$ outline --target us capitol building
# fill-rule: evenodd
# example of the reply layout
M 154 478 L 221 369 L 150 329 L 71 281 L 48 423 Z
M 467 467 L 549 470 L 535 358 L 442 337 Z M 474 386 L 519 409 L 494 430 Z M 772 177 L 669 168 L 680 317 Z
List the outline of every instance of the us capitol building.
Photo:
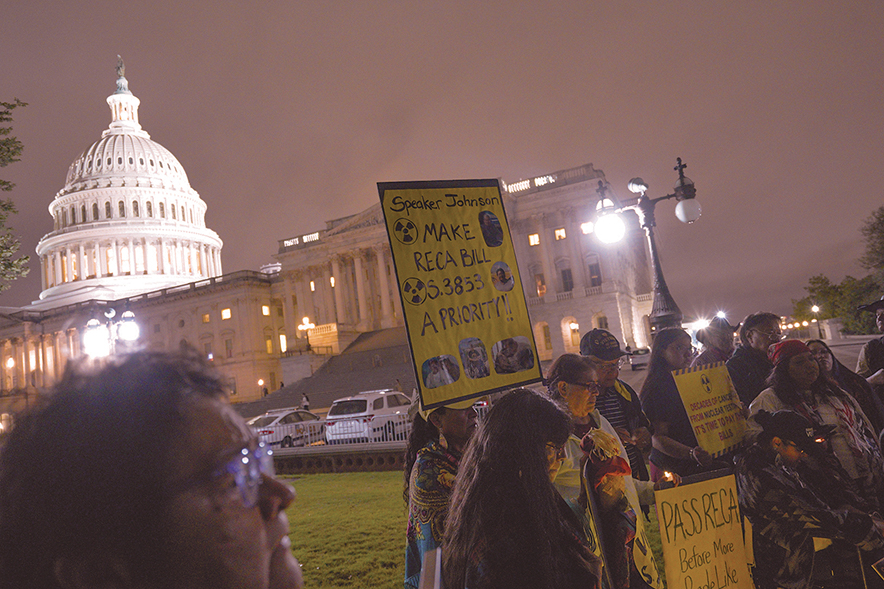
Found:
M 151 139 L 138 122 L 139 99 L 130 92 L 121 61 L 117 69 L 116 91 L 106 99 L 111 111 L 111 126 L 70 165 L 65 183 L 49 205 L 53 228 L 37 245 L 43 289 L 38 300 L 23 308 L 0 307 L 0 427 L 9 428 L 14 418 L 59 379 L 67 362 L 88 353 L 89 342 L 118 351 L 136 348 L 171 350 L 188 344 L 207 356 L 227 378 L 234 402 L 251 401 L 307 375 L 363 333 L 405 325 L 380 203 L 346 218 L 328 221 L 324 230 L 280 239 L 274 262 L 261 269 L 222 273 L 220 236 L 205 226 L 206 204 L 190 185 L 185 170 L 170 151 Z M 592 230 L 599 185 L 606 183 L 603 172 L 588 165 L 501 185 L 540 358 L 547 361 L 564 352 L 577 352 L 581 333 L 602 326 L 633 347 L 647 346 L 652 286 L 646 240 L 633 215 L 624 240 L 614 247 L 600 245 Z

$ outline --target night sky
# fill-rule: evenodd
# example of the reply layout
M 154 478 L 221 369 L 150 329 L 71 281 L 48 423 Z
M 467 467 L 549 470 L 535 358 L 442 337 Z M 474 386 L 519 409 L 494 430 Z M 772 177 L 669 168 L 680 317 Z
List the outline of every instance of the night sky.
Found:
M 224 241 L 223 270 L 257 269 L 277 251 L 278 240 L 324 228 L 326 220 L 357 213 L 377 202 L 377 181 L 491 178 L 512 182 L 588 163 L 604 171 L 620 198 L 629 198 L 626 181 L 637 175 L 649 182 L 651 197 L 672 192 L 675 157 L 684 158 L 704 212 L 690 227 L 676 220 L 673 200 L 657 206 L 658 241 L 667 282 L 685 315 L 707 316 L 722 308 L 735 320 L 758 309 L 787 314 L 810 276 L 822 272 L 834 280 L 866 274 L 860 266 L 862 221 L 881 205 L 884 182 L 884 3 L 878 1 L 726 2 L 577 1 L 545 2 L 302 1 L 298 2 L 66 2 L 31 0 L 6 3 L 0 16 L 0 100 L 23 99 L 30 106 L 15 111 L 14 132 L 26 145 L 21 161 L 0 170 L 0 177 L 18 184 L 11 194 L 21 212 L 11 221 L 31 259 L 31 275 L 0 296 L 0 306 L 24 305 L 40 294 L 40 270 L 33 248 L 53 228 L 47 207 L 63 184 L 69 164 L 98 138 L 111 120 L 105 98 L 114 91 L 116 55 L 123 55 L 130 89 L 141 101 L 140 124 L 178 158 L 208 208 L 207 223 Z

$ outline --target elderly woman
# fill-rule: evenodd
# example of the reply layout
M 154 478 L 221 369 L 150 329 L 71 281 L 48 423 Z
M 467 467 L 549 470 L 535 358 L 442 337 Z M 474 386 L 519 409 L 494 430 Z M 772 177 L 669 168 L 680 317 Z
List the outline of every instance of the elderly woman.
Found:
M 827 380 L 806 344 L 797 340 L 786 340 L 772 347 L 769 354 L 774 367 L 768 381 L 771 386 L 764 390 L 749 407 L 750 436 L 757 435 L 762 429 L 753 417 L 761 411 L 773 412 L 786 409 L 795 411 L 817 425 L 832 425 L 834 429 L 829 441 L 836 458 L 851 480 L 857 494 L 875 510 L 880 510 L 884 500 L 884 461 L 873 427 L 857 402 L 848 394 Z
M 616 454 L 629 463 L 629 457 L 616 430 L 598 410 L 595 404 L 599 394 L 599 375 L 590 363 L 584 358 L 575 354 L 565 354 L 556 359 L 549 370 L 546 382 L 550 398 L 566 406 L 571 418 L 571 434 L 564 448 L 566 456 L 555 480 L 555 485 L 564 498 L 575 504 L 579 504 L 584 511 L 589 534 L 597 537 L 596 527 L 602 525 L 603 518 L 600 513 L 593 513 L 591 502 L 586 501 L 587 493 L 591 493 L 595 485 L 586 479 L 584 451 L 581 447 L 581 441 L 592 429 L 600 429 L 612 438 Z M 632 576 L 636 587 L 642 582 L 653 587 L 661 587 L 662 583 L 651 551 L 642 549 L 632 550 L 632 546 L 626 546 L 631 562 L 627 577 Z M 637 514 L 643 505 L 652 505 L 655 501 L 655 483 L 635 479 L 630 475 L 623 478 L 625 496 L 632 510 Z M 641 547 L 647 543 L 642 520 L 636 520 L 635 540 Z M 604 547 L 609 561 L 621 560 L 619 556 L 609 553 L 621 549 L 612 545 Z M 680 479 L 676 476 L 672 479 L 677 483 Z
M 601 562 L 590 549 L 580 516 L 559 495 L 552 483 L 564 458 L 564 446 L 570 435 L 569 418 L 554 402 L 531 391 L 519 388 L 497 401 L 479 427 L 465 453 L 453 493 L 443 552 L 443 585 L 449 589 L 494 589 L 504 587 L 514 589 L 557 589 L 569 587 L 600 588 Z

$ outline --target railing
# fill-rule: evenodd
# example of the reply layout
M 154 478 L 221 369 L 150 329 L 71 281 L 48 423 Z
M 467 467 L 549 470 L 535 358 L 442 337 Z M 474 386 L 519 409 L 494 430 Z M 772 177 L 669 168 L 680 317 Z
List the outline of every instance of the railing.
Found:
M 572 291 L 567 291 L 563 292 L 560 292 L 556 294 L 556 301 L 571 300 L 572 298 Z
M 585 288 L 585 295 L 587 296 L 591 296 L 598 295 L 602 293 L 602 287 L 600 286 L 591 286 Z
M 544 300 L 542 297 L 529 297 L 528 302 L 529 305 L 538 305 L 543 304 Z
M 411 430 L 411 423 L 406 412 L 400 414 L 375 416 L 357 416 L 341 418 L 334 418 L 258 428 L 254 428 L 259 437 L 279 455 L 302 454 L 318 454 L 337 453 L 347 449 L 356 450 L 403 447 Z M 483 419 L 489 408 L 489 404 L 474 406 L 479 420 Z

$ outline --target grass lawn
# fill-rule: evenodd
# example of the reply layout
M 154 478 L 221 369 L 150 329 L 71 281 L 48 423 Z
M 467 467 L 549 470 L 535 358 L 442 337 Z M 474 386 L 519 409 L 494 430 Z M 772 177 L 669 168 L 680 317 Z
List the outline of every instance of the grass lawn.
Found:
M 293 549 L 302 566 L 306 586 L 310 589 L 324 589 L 358 587 L 399 588 L 403 587 L 406 511 L 402 496 L 402 472 L 377 472 L 369 473 L 320 474 L 286 478 L 297 490 L 297 498 L 287 511 L 290 522 Z M 652 509 L 651 520 L 646 526 L 661 572 L 663 568 L 656 517 Z

